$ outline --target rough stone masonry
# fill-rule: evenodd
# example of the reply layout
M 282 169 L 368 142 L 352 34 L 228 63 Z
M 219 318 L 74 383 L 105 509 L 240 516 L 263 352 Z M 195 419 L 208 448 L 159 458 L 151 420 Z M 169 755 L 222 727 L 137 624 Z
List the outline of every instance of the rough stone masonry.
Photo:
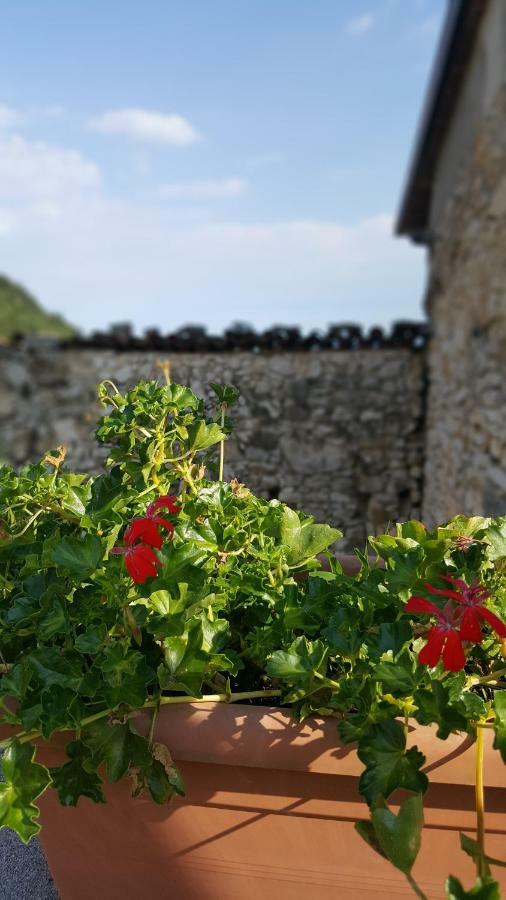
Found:
M 432 246 L 428 307 L 433 330 L 428 356 L 430 387 L 428 401 L 427 441 L 425 473 L 424 517 L 430 523 L 458 514 L 504 515 L 506 511 L 506 177 L 506 87 L 496 97 L 477 133 L 469 160 L 458 172 L 455 185 L 438 219 Z
M 282 500 L 342 529 L 347 537 L 343 547 L 364 547 L 367 534 L 383 530 L 390 522 L 420 515 L 424 446 L 424 352 L 408 348 L 382 349 L 331 350 L 286 352 L 175 353 L 171 357 L 172 379 L 189 385 L 201 396 L 210 381 L 233 383 L 241 390 L 241 398 L 234 414 L 236 429 L 226 448 L 226 477 L 236 477 L 262 496 Z M 100 412 L 95 389 L 100 380 L 112 378 L 121 391 L 141 379 L 160 378 L 159 352 L 70 347 L 57 349 L 41 345 L 0 348 L 0 456 L 17 466 L 40 458 L 47 450 L 63 443 L 68 447 L 68 465 L 86 471 L 99 471 L 105 452 L 94 440 L 94 423 Z

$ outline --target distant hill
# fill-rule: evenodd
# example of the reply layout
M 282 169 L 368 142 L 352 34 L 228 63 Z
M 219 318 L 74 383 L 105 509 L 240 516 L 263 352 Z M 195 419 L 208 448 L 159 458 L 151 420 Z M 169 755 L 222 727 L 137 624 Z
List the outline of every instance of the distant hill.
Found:
M 0 342 L 9 340 L 16 333 L 45 335 L 59 337 L 69 337 L 75 334 L 75 330 L 60 316 L 56 314 L 51 314 L 42 309 L 37 300 L 21 286 L 4 276 L 0 275 Z

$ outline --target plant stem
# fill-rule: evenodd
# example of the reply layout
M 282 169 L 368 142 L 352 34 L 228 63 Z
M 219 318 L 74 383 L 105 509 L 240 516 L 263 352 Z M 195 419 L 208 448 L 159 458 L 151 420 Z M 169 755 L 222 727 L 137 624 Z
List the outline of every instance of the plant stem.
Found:
M 498 678 L 506 675 L 506 666 L 493 672 L 486 676 L 479 677 L 473 678 L 469 687 L 473 687 L 477 685 L 484 684 L 494 681 Z
M 142 710 L 164 705 L 174 705 L 186 703 L 203 703 L 207 702 L 228 703 L 239 702 L 243 700 L 279 697 L 282 691 L 273 689 L 244 692 L 210 694 L 199 698 L 186 696 L 187 695 L 162 697 L 147 701 L 138 710 L 134 710 L 129 716 L 134 715 Z M 10 741 L 16 738 L 23 744 L 41 737 L 41 731 L 33 731 L 31 732 L 22 732 L 0 741 L 0 749 L 4 748 L 9 745 Z M 81 729 L 113 713 L 113 709 L 108 708 L 85 718 L 76 727 Z M 71 731 L 67 726 L 56 731 Z
M 483 763 L 484 759 L 484 730 L 478 725 L 477 729 L 475 767 L 475 795 L 477 827 L 476 837 L 478 845 L 480 849 L 480 853 L 476 861 L 477 871 L 477 877 L 482 878 L 486 875 L 485 851 L 484 844 L 485 837 L 484 816 L 485 811 L 484 804 Z
M 405 873 L 407 878 L 408 882 L 416 895 L 422 900 L 428 900 L 427 895 L 423 892 L 414 879 L 410 873 Z
M 150 747 L 152 746 L 156 721 L 160 706 L 159 699 L 158 697 L 158 702 L 153 706 L 152 711 L 151 717 L 150 726 L 148 737 L 148 742 Z
M 219 474 L 219 478 L 217 479 L 221 482 L 223 481 L 224 463 L 224 447 L 225 441 L 223 437 L 220 444 Z M 221 404 L 221 413 L 220 426 L 223 431 L 225 420 L 225 404 Z

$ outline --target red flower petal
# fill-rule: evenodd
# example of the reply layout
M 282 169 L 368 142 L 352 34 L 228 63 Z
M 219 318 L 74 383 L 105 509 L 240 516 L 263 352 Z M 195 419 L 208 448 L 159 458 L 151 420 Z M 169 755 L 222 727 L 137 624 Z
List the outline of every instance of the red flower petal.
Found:
M 157 574 L 157 568 L 160 564 L 151 547 L 141 544 L 139 544 L 127 553 L 125 559 L 126 568 L 135 583 L 142 583 L 148 578 Z
M 464 609 L 460 622 L 460 632 L 462 640 L 471 641 L 476 643 L 480 643 L 482 639 L 482 635 L 479 620 L 479 615 L 478 608 L 469 606 Z
M 162 517 L 155 516 L 150 520 L 157 525 L 163 527 L 168 530 L 170 534 L 169 539 L 172 537 L 174 530 L 174 525 L 168 520 Z
M 447 633 L 443 628 L 433 627 L 429 630 L 427 643 L 422 649 L 419 654 L 419 662 L 432 668 L 436 666 L 441 656 L 443 646 L 445 642 Z
M 493 613 L 485 607 L 480 606 L 475 609 L 476 614 L 481 618 L 487 621 L 499 637 L 506 638 L 506 625 Z
M 147 518 L 138 518 L 133 520 L 129 527 L 125 530 L 124 542 L 127 547 L 131 547 L 138 542 L 142 542 L 158 549 L 162 547 L 162 538 L 154 522 Z
M 443 580 L 450 582 L 452 584 L 458 586 L 459 590 L 463 591 L 467 590 L 468 586 L 463 580 L 458 578 L 454 578 L 450 576 L 441 574 L 439 577 Z
M 405 605 L 404 610 L 406 612 L 421 612 L 435 615 L 440 619 L 442 616 L 441 610 L 432 602 L 420 596 L 413 595 Z
M 162 495 L 151 502 L 148 506 L 146 512 L 147 516 L 151 517 L 158 509 L 162 508 L 167 509 L 170 513 L 177 514 L 181 511 L 181 507 L 176 502 L 175 498 L 170 495 Z
M 425 583 L 426 588 L 430 593 L 451 598 L 461 602 L 463 598 L 461 593 L 455 591 L 444 589 L 439 589 L 435 587 L 429 583 Z
M 466 660 L 465 654 L 462 646 L 460 632 L 453 630 L 446 633 L 446 642 L 443 650 L 442 657 L 443 663 L 445 670 L 454 672 L 459 671 L 464 668 Z

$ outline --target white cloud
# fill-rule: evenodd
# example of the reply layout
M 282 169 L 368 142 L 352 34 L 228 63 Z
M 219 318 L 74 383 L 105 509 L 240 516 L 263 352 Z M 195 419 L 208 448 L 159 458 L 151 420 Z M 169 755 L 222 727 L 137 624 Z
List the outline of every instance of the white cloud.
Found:
M 138 330 L 154 325 L 166 332 L 193 320 L 219 332 L 237 317 L 263 327 L 275 322 L 295 322 L 305 328 L 322 327 L 329 321 L 357 320 L 367 324 L 420 315 L 419 296 L 423 273 L 423 254 L 407 242 L 393 239 L 391 217 L 377 216 L 351 224 L 308 220 L 246 223 L 215 220 L 209 213 L 204 220 L 155 206 L 141 206 L 132 201 L 121 203 L 108 201 L 98 192 L 85 194 L 62 206 L 59 217 L 29 215 L 0 240 L 1 268 L 25 283 L 50 308 L 61 312 L 83 329 L 107 327 L 112 321 L 131 320 Z
M 193 127 L 184 117 L 174 114 L 168 114 L 137 108 L 126 108 L 107 112 L 89 121 L 88 128 L 106 134 L 121 134 L 134 140 L 180 146 L 191 144 L 199 139 L 199 135 Z
M 354 35 L 361 35 L 372 29 L 375 23 L 374 15 L 366 13 L 349 21 L 346 27 L 347 33 Z
M 17 200 L 24 198 L 64 198 L 74 191 L 96 187 L 100 181 L 100 174 L 96 165 L 86 159 L 77 151 L 46 144 L 40 141 L 32 142 L 18 135 L 11 135 L 0 141 L 0 200 L 11 198 Z
M 6 105 L 0 104 L 0 129 L 11 129 L 23 123 L 24 117 L 20 111 Z
M 208 180 L 181 182 L 176 182 L 165 184 L 162 188 L 162 194 L 169 198 L 200 199 L 215 199 L 236 197 L 242 194 L 247 190 L 248 184 L 245 179 L 237 177 L 230 177 L 225 179 L 215 180 Z
M 419 297 L 423 274 L 423 254 L 407 242 L 393 239 L 391 216 L 374 216 L 352 223 L 306 219 L 271 222 L 243 222 L 218 219 L 212 210 L 160 204 L 160 198 L 132 192 L 122 201 L 106 196 L 98 167 L 79 152 L 13 135 L 0 141 L 0 257 L 2 271 L 25 283 L 48 308 L 58 310 L 83 329 L 106 328 L 112 321 L 130 319 L 139 330 L 154 324 L 165 332 L 192 320 L 206 324 L 212 330 L 220 330 L 237 317 L 263 327 L 278 321 L 299 323 L 303 328 L 324 327 L 327 322 L 354 319 L 369 324 L 420 315 Z M 232 179 L 210 183 L 221 186 Z

